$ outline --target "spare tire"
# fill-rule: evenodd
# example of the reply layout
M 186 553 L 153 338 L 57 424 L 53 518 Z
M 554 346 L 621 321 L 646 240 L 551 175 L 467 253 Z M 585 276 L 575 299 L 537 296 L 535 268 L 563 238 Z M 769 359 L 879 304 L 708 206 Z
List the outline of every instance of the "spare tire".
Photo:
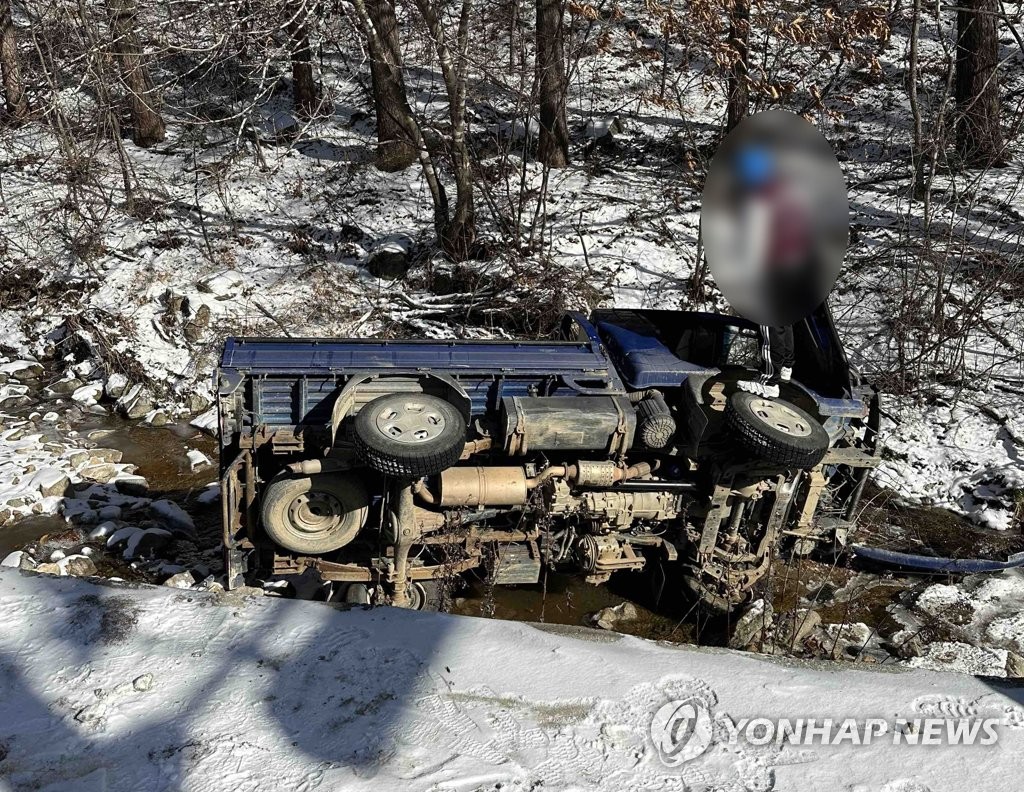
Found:
M 466 423 L 458 409 L 450 403 L 436 396 L 416 393 L 402 393 L 379 397 L 366 405 L 355 415 L 354 430 L 357 453 L 367 465 L 378 472 L 397 477 L 413 479 L 436 474 L 454 465 L 459 459 L 465 447 Z
M 339 549 L 351 541 L 366 522 L 370 500 L 368 492 L 360 479 L 352 474 L 322 473 L 310 476 L 278 476 L 270 482 L 262 498 L 261 514 L 264 531 L 275 543 L 288 550 L 303 554 L 316 555 Z
M 828 434 L 819 422 L 802 409 L 786 401 L 766 398 L 755 394 L 739 391 L 729 397 L 725 412 L 727 425 L 746 449 L 759 458 L 780 466 L 811 469 L 821 461 L 828 449 L 830 441 Z

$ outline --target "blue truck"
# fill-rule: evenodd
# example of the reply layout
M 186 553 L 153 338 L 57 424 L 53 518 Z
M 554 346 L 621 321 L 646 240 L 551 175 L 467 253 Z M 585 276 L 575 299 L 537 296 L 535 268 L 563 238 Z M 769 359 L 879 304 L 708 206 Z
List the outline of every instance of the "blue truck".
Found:
M 227 338 L 217 376 L 223 507 L 223 542 L 229 585 L 303 572 L 347 585 L 348 600 L 427 608 L 463 573 L 484 574 L 497 585 L 537 584 L 543 568 L 576 572 L 597 585 L 617 574 L 651 572 L 673 582 L 671 596 L 690 597 L 717 614 L 745 603 L 780 549 L 805 554 L 819 546 L 843 545 L 855 519 L 868 470 L 878 463 L 879 393 L 849 365 L 826 304 L 795 326 L 797 364 L 777 399 L 757 396 L 736 387 L 759 367 L 758 327 L 741 318 L 705 312 L 609 309 L 566 314 L 552 338 L 523 341 Z

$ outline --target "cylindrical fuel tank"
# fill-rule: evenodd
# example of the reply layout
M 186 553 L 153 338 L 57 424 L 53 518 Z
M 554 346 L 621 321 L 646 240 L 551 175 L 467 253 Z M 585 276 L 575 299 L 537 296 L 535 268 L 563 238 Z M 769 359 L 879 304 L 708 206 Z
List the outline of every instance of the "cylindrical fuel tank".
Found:
M 501 419 L 507 452 L 513 455 L 522 455 L 535 450 L 560 451 L 603 451 L 617 453 L 627 450 L 632 442 L 636 426 L 636 412 L 626 396 L 576 396 L 572 397 L 506 397 L 502 399 Z

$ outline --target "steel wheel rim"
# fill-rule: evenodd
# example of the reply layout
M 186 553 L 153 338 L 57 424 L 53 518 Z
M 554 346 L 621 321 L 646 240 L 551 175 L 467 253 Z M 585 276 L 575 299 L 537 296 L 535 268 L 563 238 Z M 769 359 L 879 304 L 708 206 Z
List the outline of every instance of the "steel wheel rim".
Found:
M 784 403 L 761 398 L 756 398 L 751 401 L 751 410 L 762 422 L 792 437 L 809 437 L 811 433 L 811 427 L 809 422 L 795 410 Z
M 380 408 L 374 417 L 377 430 L 384 436 L 404 445 L 416 445 L 431 441 L 441 435 L 447 425 L 443 414 L 420 399 L 409 399 L 400 403 Z
M 314 535 L 328 533 L 337 527 L 342 520 L 345 512 L 341 501 L 331 493 L 319 491 L 311 491 L 297 496 L 289 505 L 288 511 L 289 523 L 294 530 L 305 535 Z

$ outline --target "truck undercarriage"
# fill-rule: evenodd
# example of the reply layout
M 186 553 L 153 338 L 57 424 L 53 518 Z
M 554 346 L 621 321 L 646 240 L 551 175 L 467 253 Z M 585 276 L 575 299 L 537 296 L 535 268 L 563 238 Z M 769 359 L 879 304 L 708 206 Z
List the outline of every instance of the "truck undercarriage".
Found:
M 432 583 L 480 569 L 497 585 L 537 584 L 543 567 L 574 570 L 596 585 L 615 575 L 658 567 L 678 570 L 686 594 L 719 613 L 746 601 L 781 546 L 806 554 L 822 543 L 843 543 L 854 520 L 867 469 L 877 463 L 878 397 L 850 371 L 824 305 L 797 332 L 801 364 L 779 400 L 740 392 L 735 383 L 756 367 L 756 329 L 737 317 L 666 311 L 598 311 L 589 318 L 568 314 L 555 341 L 504 342 L 230 339 L 219 371 L 224 541 L 230 583 L 312 570 L 325 580 L 349 582 L 353 598 L 421 608 L 435 595 Z

